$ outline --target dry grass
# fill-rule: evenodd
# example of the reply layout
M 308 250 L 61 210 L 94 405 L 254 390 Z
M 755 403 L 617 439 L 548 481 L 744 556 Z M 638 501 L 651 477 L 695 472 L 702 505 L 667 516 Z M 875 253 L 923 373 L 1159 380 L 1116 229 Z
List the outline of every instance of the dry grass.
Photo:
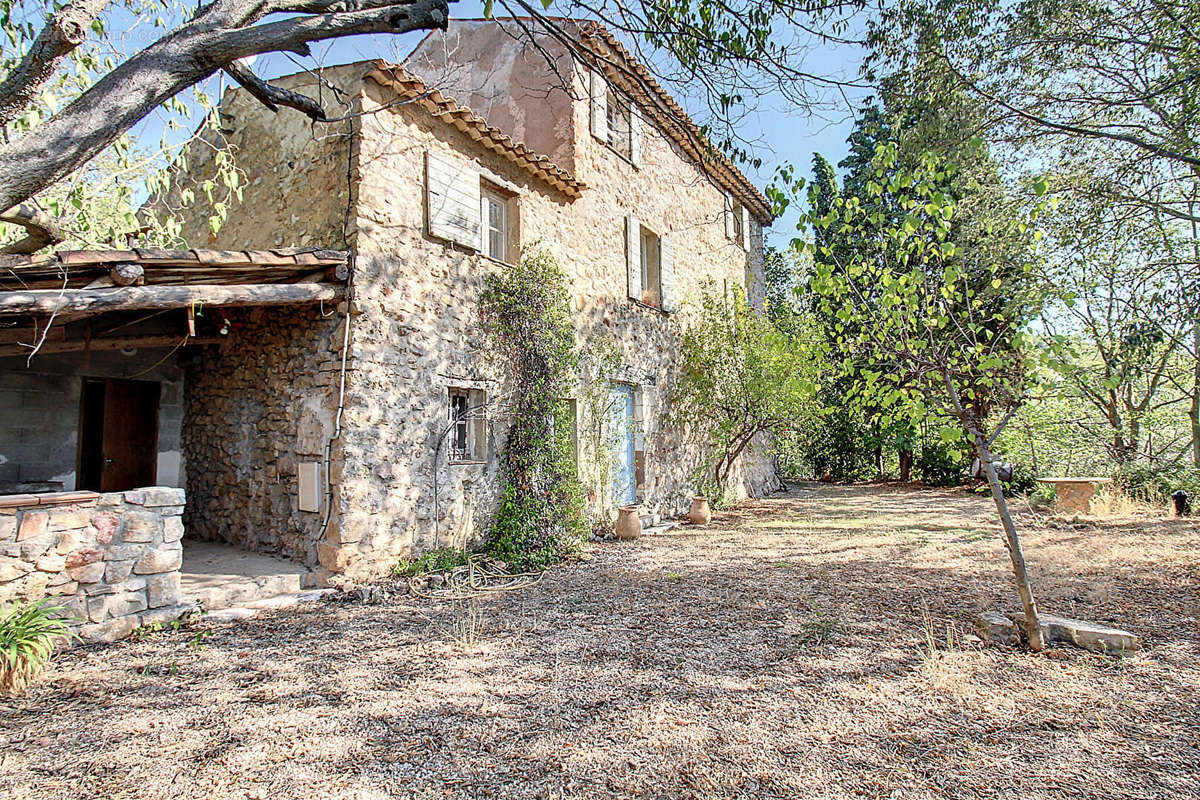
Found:
M 1167 798 L 1200 796 L 1200 599 L 1200 532 L 1193 521 L 1066 522 L 1024 514 L 1027 553 L 1045 609 L 1128 627 L 1142 635 L 1149 649 L 1123 660 L 1071 650 L 1039 655 L 982 647 L 967 634 L 975 610 L 1015 608 L 1003 547 L 984 499 L 955 493 L 881 487 L 808 489 L 723 514 L 709 527 L 595 548 L 588 559 L 555 569 L 529 590 L 480 599 L 477 608 L 400 596 L 375 604 L 320 604 L 212 629 L 202 640 L 189 630 L 68 654 L 30 697 L 0 709 L 0 798 L 578 798 L 934 798 Z

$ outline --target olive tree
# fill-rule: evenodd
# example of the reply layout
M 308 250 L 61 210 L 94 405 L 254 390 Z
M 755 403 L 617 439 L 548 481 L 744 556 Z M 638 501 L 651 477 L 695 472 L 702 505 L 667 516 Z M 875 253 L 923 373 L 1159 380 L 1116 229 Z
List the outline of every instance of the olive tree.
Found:
M 702 490 L 713 492 L 713 500 L 720 501 L 732 470 L 740 455 L 761 436 L 781 433 L 814 417 L 817 411 L 816 397 L 823 360 L 817 338 L 798 323 L 790 335 L 783 332 L 761 311 L 751 306 L 742 292 L 735 290 L 727 296 L 708 292 L 701 300 L 699 318 L 684 332 L 681 350 L 682 373 L 674 394 L 675 414 L 709 440 L 712 455 L 701 481 Z

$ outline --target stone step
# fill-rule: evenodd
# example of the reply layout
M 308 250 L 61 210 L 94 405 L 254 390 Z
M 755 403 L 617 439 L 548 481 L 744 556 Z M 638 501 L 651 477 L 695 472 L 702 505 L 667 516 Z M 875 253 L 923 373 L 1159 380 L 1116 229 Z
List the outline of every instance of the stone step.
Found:
M 263 576 L 248 576 L 226 579 L 215 585 L 200 587 L 192 589 L 186 599 L 196 603 L 203 609 L 207 611 L 227 608 L 278 596 L 299 593 L 303 587 L 302 576 L 297 574 L 279 574 Z
M 214 621 L 231 621 L 250 618 L 255 616 L 264 611 L 291 607 L 304 602 L 315 601 L 337 590 L 331 589 L 310 589 L 248 601 L 243 604 L 207 611 L 201 615 L 203 619 Z

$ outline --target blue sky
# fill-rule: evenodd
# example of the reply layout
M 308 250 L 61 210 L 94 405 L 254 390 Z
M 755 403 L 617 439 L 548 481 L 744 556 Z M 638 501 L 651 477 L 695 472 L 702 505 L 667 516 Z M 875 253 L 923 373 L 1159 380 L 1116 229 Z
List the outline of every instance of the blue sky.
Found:
M 752 155 L 762 160 L 762 167 L 743 166 L 743 170 L 760 188 L 768 185 L 780 164 L 793 163 L 801 175 L 808 176 L 813 152 L 822 152 L 835 166 L 848 150 L 845 140 L 852 125 L 852 107 L 860 105 L 865 93 L 859 92 L 830 92 L 820 110 L 792 108 L 777 92 L 755 98 L 749 111 L 738 127 L 739 137 L 748 143 Z M 273 53 L 257 58 L 253 70 L 267 78 L 292 73 L 315 64 L 331 65 L 376 58 L 400 62 L 424 35 L 415 33 L 398 36 L 378 35 L 354 37 L 316 44 L 312 59 L 302 59 L 291 54 Z M 813 47 L 803 66 L 811 73 L 846 80 L 855 79 L 863 52 L 851 46 L 822 45 Z M 795 235 L 796 208 L 767 230 L 767 243 L 783 246 Z M 452 18 L 476 18 L 482 16 L 482 2 L 464 0 L 451 5 Z M 135 135 L 146 138 L 147 143 L 157 142 L 162 134 L 162 120 L 152 116 L 137 127 Z M 701 122 L 705 106 L 701 99 L 680 94 L 675 87 L 668 87 L 687 110 Z M 214 93 L 219 89 L 214 78 L 206 88 Z

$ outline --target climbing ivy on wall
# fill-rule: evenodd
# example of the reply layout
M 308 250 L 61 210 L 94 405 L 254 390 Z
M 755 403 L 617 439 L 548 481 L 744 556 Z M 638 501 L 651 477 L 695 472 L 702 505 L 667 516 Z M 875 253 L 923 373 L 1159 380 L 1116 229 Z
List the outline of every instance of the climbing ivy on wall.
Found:
M 490 352 L 501 363 L 512 388 L 509 401 L 511 422 L 501 456 L 502 497 L 489 534 L 489 551 L 515 568 L 524 570 L 542 568 L 560 559 L 565 552 L 579 544 L 586 533 L 583 496 L 574 463 L 570 409 L 562 398 L 569 394 L 578 364 L 565 276 L 553 256 L 537 249 L 515 264 L 485 278 L 481 314 Z

